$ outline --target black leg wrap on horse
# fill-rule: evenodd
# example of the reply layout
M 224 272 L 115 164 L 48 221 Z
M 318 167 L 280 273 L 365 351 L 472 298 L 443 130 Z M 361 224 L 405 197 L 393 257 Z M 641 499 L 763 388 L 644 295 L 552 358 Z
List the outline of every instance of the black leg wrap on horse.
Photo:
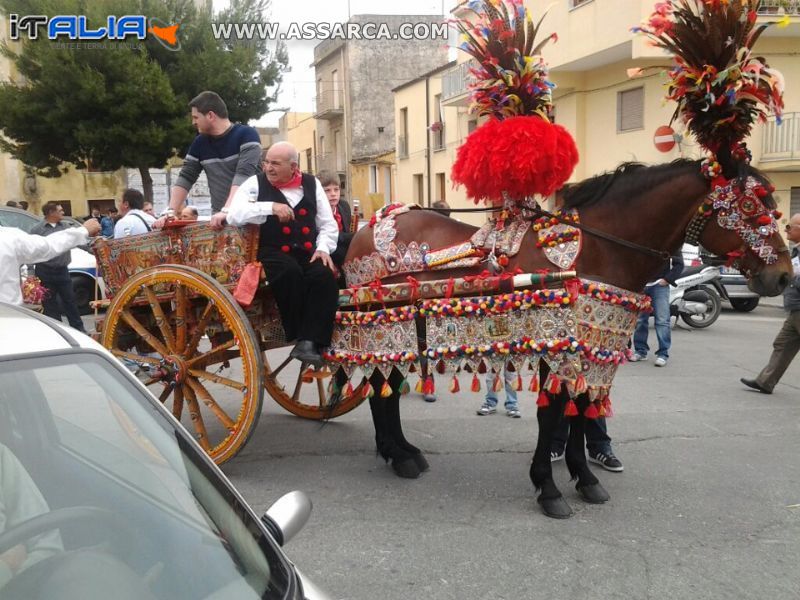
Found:
M 377 451 L 387 462 L 391 461 L 392 468 L 397 475 L 404 478 L 419 478 L 420 469 L 414 459 L 414 455 L 401 447 L 391 434 L 387 412 L 387 399 L 375 396 L 370 399 L 370 407 L 376 432 L 376 443 Z
M 551 398 L 550 406 L 539 408 L 537 412 L 537 419 L 539 427 L 539 435 L 535 452 L 529 473 L 530 478 L 536 490 L 540 491 L 537 501 L 540 505 L 545 515 L 554 518 L 568 518 L 573 514 L 570 507 L 555 484 L 552 474 L 552 467 L 550 455 L 554 432 L 558 426 L 563 405 L 557 398 Z
M 410 454 L 420 472 L 424 472 L 430 469 L 429 464 L 421 450 L 409 442 L 405 437 L 402 428 L 402 423 L 400 415 L 400 395 L 399 390 L 403 380 L 402 374 L 395 370 L 390 375 L 389 382 L 392 389 L 392 395 L 385 399 L 386 403 L 385 407 L 388 425 L 390 434 L 398 446 Z

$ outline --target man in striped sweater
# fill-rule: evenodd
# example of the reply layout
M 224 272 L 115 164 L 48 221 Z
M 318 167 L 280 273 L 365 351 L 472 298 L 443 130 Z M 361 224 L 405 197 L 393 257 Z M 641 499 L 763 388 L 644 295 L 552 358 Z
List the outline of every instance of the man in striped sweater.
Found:
M 211 91 L 204 91 L 190 102 L 192 121 L 198 132 L 184 159 L 184 164 L 171 190 L 167 215 L 157 220 L 153 227 L 162 227 L 168 216 L 174 216 L 183 206 L 190 190 L 203 170 L 206 174 L 212 206 L 212 226 L 221 227 L 225 218 L 218 212 L 229 204 L 234 194 L 241 184 L 260 170 L 261 145 L 259 135 L 253 127 L 238 123 L 234 124 L 229 120 L 227 107 L 219 95 Z

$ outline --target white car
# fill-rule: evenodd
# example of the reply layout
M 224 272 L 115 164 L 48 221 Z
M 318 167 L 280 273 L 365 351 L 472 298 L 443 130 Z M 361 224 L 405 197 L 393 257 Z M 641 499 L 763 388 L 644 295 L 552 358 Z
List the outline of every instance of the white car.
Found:
M 329 600 L 329 596 L 300 574 L 280 549 L 308 520 L 312 504 L 302 492 L 292 492 L 281 498 L 260 518 L 170 412 L 104 348 L 86 336 L 51 319 L 17 306 L 0 304 L 0 499 L 0 599 L 13 600 L 37 598 L 138 600 L 173 599 L 221 600 L 229 599 Z

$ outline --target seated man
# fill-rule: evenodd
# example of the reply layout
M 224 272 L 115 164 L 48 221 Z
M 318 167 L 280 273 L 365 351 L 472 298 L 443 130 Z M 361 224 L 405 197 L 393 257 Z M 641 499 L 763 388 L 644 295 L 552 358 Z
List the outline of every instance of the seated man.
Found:
M 134 189 L 126 189 L 123 193 L 119 211 L 122 216 L 116 223 L 114 227 L 114 238 L 117 239 L 129 236 L 142 234 L 150 232 L 156 219 L 142 210 L 145 202 L 143 194 L 139 191 Z
M 34 517 L 49 512 L 49 507 L 34 482 L 16 457 L 7 447 L 0 443 L 0 534 Z M 53 530 L 11 548 L 0 555 L 0 590 L 17 573 L 45 558 L 62 551 L 63 547 L 58 531 Z
M 279 142 L 270 147 L 264 160 L 263 171 L 245 181 L 236 192 L 229 208 L 221 210 L 231 225 L 261 224 L 258 257 L 264 267 L 267 279 L 276 299 L 288 341 L 298 339 L 291 353 L 292 357 L 317 366 L 322 365 L 320 350 L 330 344 L 338 298 L 338 289 L 334 274 L 334 264 L 330 256 L 337 246 L 338 228 L 322 185 L 313 176 L 299 172 L 297 150 L 288 142 Z
M 196 207 L 192 206 L 185 206 L 180 213 L 180 219 L 186 221 L 197 221 L 199 216 L 198 212 Z

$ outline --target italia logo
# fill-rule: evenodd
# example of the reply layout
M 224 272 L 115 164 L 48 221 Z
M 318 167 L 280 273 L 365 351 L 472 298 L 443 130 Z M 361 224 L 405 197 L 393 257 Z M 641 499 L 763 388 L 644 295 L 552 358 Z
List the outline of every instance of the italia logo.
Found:
M 181 45 L 177 35 L 180 24 L 178 23 L 169 25 L 156 18 L 150 18 L 148 32 L 152 34 L 154 38 L 166 48 L 173 51 L 177 51 L 181 49 Z

